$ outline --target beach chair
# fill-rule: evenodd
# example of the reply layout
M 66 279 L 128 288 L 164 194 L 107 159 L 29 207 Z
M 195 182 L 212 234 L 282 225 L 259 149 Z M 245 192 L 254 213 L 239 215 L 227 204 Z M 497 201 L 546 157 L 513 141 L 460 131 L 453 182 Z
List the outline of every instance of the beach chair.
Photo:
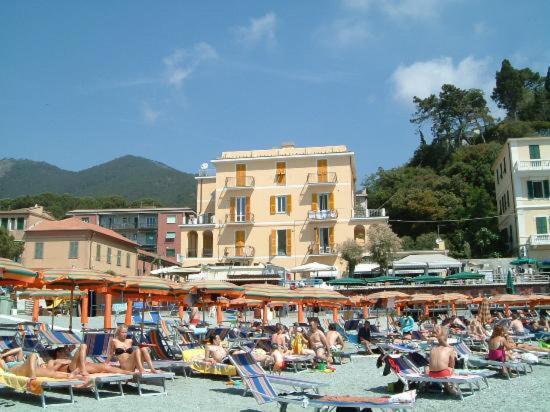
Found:
M 404 385 L 406 391 L 408 390 L 411 383 L 417 383 L 420 388 L 430 383 L 449 384 L 454 384 L 455 387 L 461 400 L 463 400 L 465 395 L 475 395 L 474 386 L 480 391 L 481 387 L 480 382 L 484 381 L 487 385 L 487 381 L 483 376 L 470 374 L 459 375 L 455 374 L 449 377 L 439 378 L 434 378 L 420 372 L 401 355 L 389 355 L 386 357 L 392 371 Z M 462 387 L 465 385 L 468 387 L 468 391 L 464 391 Z
M 216 327 L 214 328 L 209 328 L 206 333 L 203 339 L 207 341 L 213 338 L 218 335 L 222 341 L 226 339 L 228 336 L 230 329 L 231 328 L 225 327 Z
M 16 341 L 15 336 L 0 336 L 0 352 L 5 350 L 14 349 L 20 347 Z
M 304 389 L 314 389 L 299 386 L 296 379 L 295 383 L 278 381 L 283 385 L 303 389 L 297 392 L 280 394 L 274 387 L 276 377 L 266 375 L 263 369 L 254 367 L 255 362 L 251 362 L 247 354 L 235 354 L 232 358 L 246 388 L 246 391 L 251 393 L 259 405 L 275 402 L 279 403 L 281 412 L 287 411 L 288 405 L 297 405 L 305 408 L 309 407 L 318 410 L 324 409 L 328 410 L 339 408 L 353 408 L 360 410 L 367 408 L 383 410 L 405 410 L 413 407 L 415 400 L 415 390 L 397 396 L 389 397 L 336 396 L 324 395 L 305 392 Z M 311 382 L 301 381 L 305 386 L 313 384 Z
M 132 316 L 133 324 L 135 325 L 139 325 L 143 324 L 145 326 L 151 327 L 156 325 L 156 324 L 152 319 L 149 313 L 150 312 L 145 312 L 143 318 L 141 312 L 133 312 Z M 148 313 L 150 318 L 148 320 L 147 317 Z
M 459 359 L 463 359 L 465 367 L 468 370 L 470 366 L 481 367 L 495 368 L 501 371 L 510 379 L 512 375 L 510 372 L 516 372 L 517 376 L 522 372 L 527 375 L 528 369 L 532 372 L 532 366 L 519 361 L 512 361 L 502 362 L 489 360 L 472 354 L 472 352 L 464 342 L 460 341 L 452 345 L 458 354 Z

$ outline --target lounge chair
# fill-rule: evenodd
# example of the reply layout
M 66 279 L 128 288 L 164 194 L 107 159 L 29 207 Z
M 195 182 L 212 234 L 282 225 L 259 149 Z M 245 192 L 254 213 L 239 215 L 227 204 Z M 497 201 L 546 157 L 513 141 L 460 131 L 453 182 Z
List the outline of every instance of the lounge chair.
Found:
M 18 347 L 20 347 L 17 343 L 15 337 L 16 336 L 0 336 L 0 351 L 2 351 L 10 349 L 14 349 Z
M 259 405 L 275 402 L 279 403 L 281 412 L 286 411 L 289 404 L 297 405 L 306 408 L 324 409 L 349 408 L 355 408 L 359 410 L 366 408 L 385 410 L 405 410 L 413 407 L 415 399 L 415 390 L 393 397 L 375 397 L 339 396 L 321 395 L 314 393 L 307 393 L 302 389 L 314 389 L 311 382 L 294 380 L 294 383 L 274 380 L 272 376 L 266 375 L 263 369 L 254 367 L 252 362 L 248 358 L 249 354 L 236 354 L 230 358 L 239 372 L 247 391 L 253 395 Z M 273 385 L 277 383 L 287 386 L 296 387 L 303 390 L 292 393 L 279 394 Z M 298 382 L 302 383 L 302 387 Z
M 454 384 L 455 387 L 461 400 L 463 400 L 465 395 L 474 395 L 474 384 L 478 390 L 481 389 L 480 381 L 485 382 L 488 388 L 487 380 L 483 376 L 471 374 L 464 375 L 453 374 L 452 376 L 443 378 L 434 378 L 426 374 L 419 371 L 412 365 L 401 355 L 388 355 L 387 359 L 390 365 L 392 371 L 404 385 L 406 390 L 408 390 L 411 383 L 417 383 L 421 385 L 432 383 L 449 384 Z M 469 390 L 465 393 L 460 385 L 467 385 Z
M 31 324 L 25 323 L 19 325 L 17 335 L 19 338 L 21 346 L 26 350 L 33 351 L 44 351 L 45 349 L 59 346 L 72 345 L 77 345 L 83 343 L 80 337 L 70 330 L 55 330 L 45 324 Z

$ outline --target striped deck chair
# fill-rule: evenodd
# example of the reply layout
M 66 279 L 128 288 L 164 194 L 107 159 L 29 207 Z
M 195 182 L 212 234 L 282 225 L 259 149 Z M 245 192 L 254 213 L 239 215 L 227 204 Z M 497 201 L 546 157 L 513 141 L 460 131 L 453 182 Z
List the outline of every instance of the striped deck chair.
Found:
M 27 351 L 45 350 L 40 338 L 38 331 L 35 325 L 26 323 L 22 323 L 17 325 L 17 329 L 16 336 L 22 348 Z
M 415 390 L 392 397 L 333 396 L 321 395 L 314 393 L 308 393 L 303 390 L 286 394 L 279 394 L 274 387 L 275 382 L 273 377 L 266 375 L 263 369 L 259 368 L 248 358 L 249 354 L 234 354 L 230 358 L 238 371 L 247 390 L 252 394 L 259 405 L 275 402 L 280 403 L 280 411 L 285 412 L 289 404 L 312 408 L 319 410 L 324 409 L 328 410 L 339 408 L 354 408 L 358 410 L 369 408 L 383 410 L 405 410 L 413 407 L 415 400 Z M 284 383 L 279 381 L 282 385 L 307 389 L 304 387 L 300 387 L 296 379 L 294 383 L 288 382 Z M 301 381 L 306 386 L 312 382 Z M 310 385 L 309 389 L 313 389 Z
M 14 349 L 20 347 L 17 343 L 15 337 L 16 336 L 0 336 L 0 352 L 6 350 Z
M 437 378 L 430 377 L 426 374 L 419 371 L 404 357 L 400 355 L 389 355 L 386 359 L 388 360 L 391 370 L 405 386 L 405 390 L 408 390 L 411 383 L 418 383 L 422 387 L 429 383 L 454 384 L 455 387 L 461 400 L 463 400 L 465 395 L 474 395 L 474 385 L 479 391 L 481 388 L 480 381 L 484 381 L 487 385 L 487 380 L 483 376 L 471 374 L 458 375 L 454 373 L 451 377 Z M 469 391 L 465 392 L 462 387 L 465 384 Z
M 222 341 L 226 339 L 229 333 L 230 329 L 231 328 L 223 327 L 218 327 L 214 328 L 209 328 L 206 333 L 204 337 L 204 340 L 209 340 L 213 338 L 218 335 Z
M 107 356 L 109 343 L 113 335 L 112 333 L 106 332 L 100 332 L 96 333 L 84 333 L 84 342 L 87 346 L 87 356 L 95 362 L 104 362 Z
M 517 376 L 522 372 L 526 375 L 528 371 L 532 373 L 532 366 L 528 364 L 518 361 L 512 361 L 502 362 L 489 360 L 482 357 L 474 355 L 468 346 L 464 342 L 460 341 L 452 345 L 458 354 L 459 359 L 463 359 L 466 370 L 471 366 L 491 368 L 496 368 L 505 374 L 509 380 L 514 374 L 510 372 L 515 372 Z
M 51 346 L 78 345 L 83 343 L 80 337 L 77 336 L 74 332 L 67 330 L 55 330 L 43 324 L 45 326 L 41 326 L 39 330 L 39 338 L 43 341 L 45 346 Z

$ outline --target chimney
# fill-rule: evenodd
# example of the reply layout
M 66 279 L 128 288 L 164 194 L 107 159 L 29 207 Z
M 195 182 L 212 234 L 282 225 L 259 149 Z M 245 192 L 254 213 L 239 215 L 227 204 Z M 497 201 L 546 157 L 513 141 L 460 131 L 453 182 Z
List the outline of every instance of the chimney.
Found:
M 295 148 L 295 143 L 291 141 L 286 141 L 281 144 L 281 148 L 285 149 L 288 148 Z

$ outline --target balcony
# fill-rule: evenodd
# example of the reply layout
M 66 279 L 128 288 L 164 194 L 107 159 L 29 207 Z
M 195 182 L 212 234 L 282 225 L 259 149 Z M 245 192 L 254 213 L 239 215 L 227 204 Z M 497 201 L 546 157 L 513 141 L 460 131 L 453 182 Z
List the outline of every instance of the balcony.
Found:
M 247 213 L 243 215 L 233 214 L 227 214 L 225 217 L 225 224 L 238 225 L 249 224 L 253 224 L 254 222 L 254 214 L 252 213 Z
M 326 173 L 310 173 L 307 175 L 306 184 L 313 186 L 318 186 L 335 185 L 337 182 L 337 177 L 336 173 L 332 172 L 328 172 Z
M 336 221 L 338 217 L 338 213 L 337 210 L 321 210 L 319 211 L 308 211 L 307 219 L 311 222 L 317 222 Z
M 224 252 L 224 258 L 233 260 L 240 259 L 248 259 L 252 258 L 255 254 L 255 248 L 252 246 L 232 246 L 230 247 L 225 247 Z
M 546 171 L 550 170 L 550 160 L 534 159 L 535 160 L 519 161 L 515 162 L 515 167 L 516 171 Z
M 183 225 L 188 226 L 210 225 L 214 225 L 215 223 L 215 217 L 213 214 L 207 213 L 209 214 L 202 214 L 195 217 L 196 216 L 191 216 L 187 218 Z
M 324 256 L 337 255 L 338 253 L 335 247 L 325 244 L 311 243 L 308 248 L 308 255 L 311 256 Z
M 357 208 L 353 210 L 352 220 L 353 219 L 364 219 L 383 218 L 387 217 L 386 213 L 385 208 L 377 209 L 371 209 Z
M 249 189 L 253 188 L 255 184 L 255 180 L 253 176 L 239 176 L 237 177 L 226 177 L 225 182 L 225 189 Z
M 529 239 L 529 244 L 534 246 L 545 245 L 550 245 L 550 234 L 538 234 L 534 235 L 531 235 Z

